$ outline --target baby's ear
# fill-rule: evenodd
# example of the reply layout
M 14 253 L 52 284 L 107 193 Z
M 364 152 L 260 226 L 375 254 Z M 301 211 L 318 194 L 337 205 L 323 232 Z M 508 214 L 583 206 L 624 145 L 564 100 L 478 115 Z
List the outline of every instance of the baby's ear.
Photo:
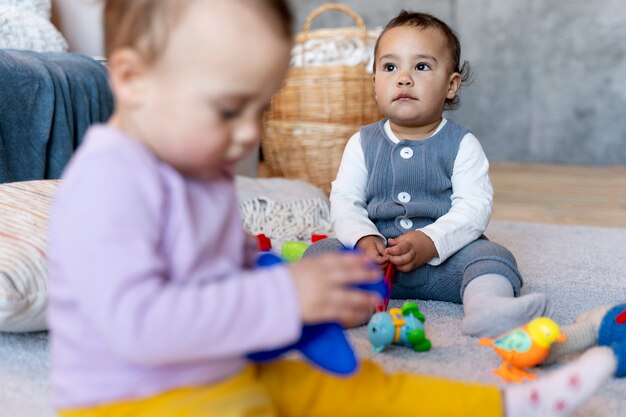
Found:
M 133 107 L 140 105 L 143 101 L 145 90 L 147 66 L 142 56 L 136 50 L 129 48 L 121 48 L 112 53 L 109 60 L 109 71 L 112 88 L 117 102 L 123 105 Z
M 375 82 L 376 74 L 374 74 L 376 73 L 372 74 L 372 81 L 375 85 Z M 374 90 L 374 98 L 377 102 L 377 96 Z
M 454 73 L 450 75 L 448 92 L 447 93 L 447 99 L 453 99 L 456 95 L 460 87 L 462 79 L 461 74 L 457 72 L 454 72 Z

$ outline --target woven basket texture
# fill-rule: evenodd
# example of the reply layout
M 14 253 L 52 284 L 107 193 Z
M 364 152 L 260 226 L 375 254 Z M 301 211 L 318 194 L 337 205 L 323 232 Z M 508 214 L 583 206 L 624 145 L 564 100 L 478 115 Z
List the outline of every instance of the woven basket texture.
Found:
M 269 175 L 305 180 L 321 188 L 328 194 L 341 160 L 343 150 L 348 139 L 364 125 L 372 123 L 381 118 L 374 96 L 372 75 L 364 65 L 334 65 L 291 67 L 281 89 L 274 95 L 270 108 L 266 113 L 262 144 L 263 156 Z M 302 31 L 295 38 L 295 44 L 301 44 L 304 49 L 310 40 L 332 42 L 338 38 L 361 39 L 364 46 L 374 38 L 368 33 L 361 17 L 345 5 L 330 3 L 313 10 L 306 20 Z M 330 29 L 309 30 L 313 20 L 326 11 L 337 11 L 345 13 L 354 19 L 356 26 Z

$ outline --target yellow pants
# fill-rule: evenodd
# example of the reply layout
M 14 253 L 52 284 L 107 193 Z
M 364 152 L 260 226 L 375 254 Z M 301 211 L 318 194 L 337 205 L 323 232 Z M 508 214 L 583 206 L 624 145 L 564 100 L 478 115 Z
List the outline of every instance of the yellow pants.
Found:
M 358 374 L 347 378 L 339 378 L 328 375 L 301 361 L 289 360 L 281 360 L 267 364 L 247 367 L 243 372 L 218 383 L 206 386 L 181 388 L 162 393 L 153 397 L 80 409 L 62 410 L 59 415 L 63 417 L 197 417 L 232 417 L 265 416 L 323 417 L 448 416 L 452 417 L 471 416 L 489 417 L 494 416 L 503 416 L 503 405 L 500 391 L 494 386 L 456 382 L 450 380 L 405 373 L 387 374 L 376 364 L 370 361 L 362 362 Z

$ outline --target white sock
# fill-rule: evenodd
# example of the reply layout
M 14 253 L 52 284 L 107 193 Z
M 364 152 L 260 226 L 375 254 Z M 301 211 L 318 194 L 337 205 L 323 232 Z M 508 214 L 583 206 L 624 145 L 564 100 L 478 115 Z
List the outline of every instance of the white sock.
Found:
M 539 417 L 564 417 L 569 416 L 584 403 L 606 382 L 613 376 L 617 368 L 617 361 L 612 350 L 607 347 L 596 347 L 589 350 L 576 360 L 533 382 L 521 385 L 508 386 L 504 391 L 505 417 L 524 417 L 528 416 Z
M 496 337 L 511 329 L 525 324 L 539 316 L 552 316 L 552 310 L 548 299 L 544 294 L 534 293 L 515 298 L 512 285 L 506 277 L 496 274 L 485 274 L 474 279 L 466 287 L 463 298 L 464 311 L 465 315 L 462 324 L 462 332 L 467 335 L 479 337 Z

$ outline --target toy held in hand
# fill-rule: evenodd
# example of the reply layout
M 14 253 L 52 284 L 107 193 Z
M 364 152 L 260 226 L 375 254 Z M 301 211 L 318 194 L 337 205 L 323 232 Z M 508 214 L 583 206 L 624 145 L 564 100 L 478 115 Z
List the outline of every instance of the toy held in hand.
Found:
M 343 331 L 343 327 L 337 323 L 324 323 L 320 324 L 303 326 L 301 337 L 295 344 L 273 350 L 249 354 L 248 359 L 257 362 L 264 362 L 272 360 L 291 350 L 299 350 L 307 360 L 325 371 L 341 376 L 350 375 L 356 371 L 358 364 L 353 350 Z M 265 267 L 284 262 L 281 258 L 269 252 L 260 255 L 256 265 Z M 379 282 L 372 284 L 362 284 L 356 286 L 364 290 L 378 292 L 382 298 L 386 297 L 386 287 L 382 278 Z
M 557 323 L 547 317 L 540 317 L 534 319 L 525 325 L 512 330 L 496 338 L 483 338 L 479 340 L 479 345 L 491 346 L 503 360 L 501 366 L 492 372 L 506 381 L 519 383 L 526 379 L 532 380 L 536 379 L 536 375 L 526 372 L 524 369 L 538 365 L 548 356 L 551 345 L 555 342 L 565 342 L 566 338 L 561 332 Z
M 401 309 L 392 309 L 388 312 L 379 312 L 373 315 L 368 324 L 367 331 L 368 338 L 373 347 L 373 351 L 376 353 L 382 352 L 386 347 L 392 344 L 409 347 L 419 352 L 427 351 L 431 349 L 431 344 L 430 340 L 426 338 L 423 324 L 425 320 L 425 316 L 420 312 L 417 304 L 413 302 L 408 302 L 403 305 Z
M 391 262 L 387 266 L 384 277 L 384 283 L 387 289 L 387 296 L 383 300 L 383 304 L 377 307 L 377 311 L 381 312 L 386 311 L 388 306 L 392 287 L 395 281 L 397 271 L 395 267 Z
M 382 303 L 376 306 L 376 312 L 385 312 L 389 303 L 392 288 L 396 275 L 396 269 L 393 264 L 389 263 L 386 269 L 382 280 L 377 282 L 374 284 L 362 284 L 355 286 L 365 290 L 377 291 L 381 296 L 382 298 Z M 344 252 L 360 252 L 360 249 L 356 248 L 351 249 L 344 246 L 342 250 Z

